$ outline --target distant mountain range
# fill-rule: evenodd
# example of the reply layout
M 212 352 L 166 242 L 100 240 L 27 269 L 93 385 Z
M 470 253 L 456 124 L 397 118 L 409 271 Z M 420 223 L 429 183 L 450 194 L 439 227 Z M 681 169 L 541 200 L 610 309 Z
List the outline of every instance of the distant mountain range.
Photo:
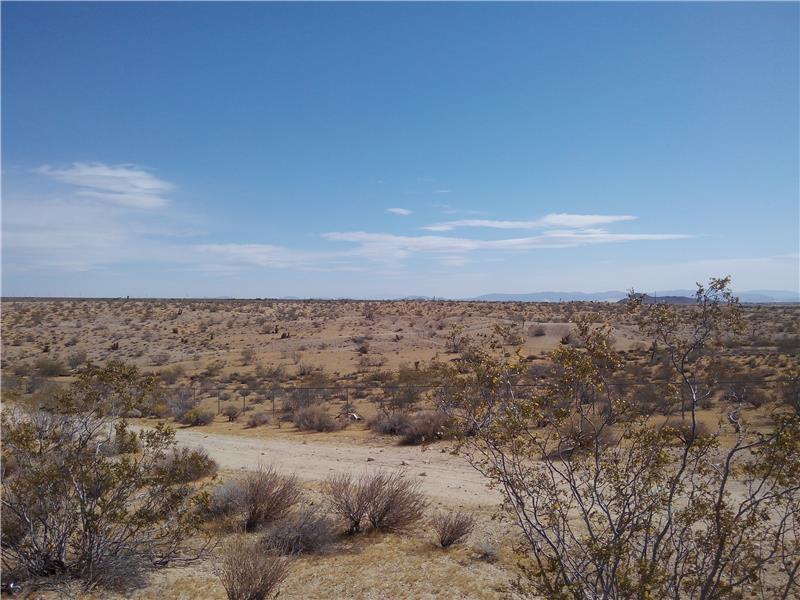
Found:
M 488 294 L 468 299 L 473 301 L 516 302 L 545 302 L 588 301 L 617 302 L 627 297 L 627 292 L 616 290 L 589 293 L 583 292 L 566 292 L 550 291 L 522 294 Z M 794 292 L 782 290 L 751 290 L 742 292 L 736 294 L 742 302 L 751 303 L 775 303 L 800 302 L 800 292 Z M 683 303 L 695 296 L 693 290 L 683 289 L 685 290 L 667 290 L 648 293 L 648 297 L 652 296 L 660 300 L 668 298 L 667 302 L 676 303 Z

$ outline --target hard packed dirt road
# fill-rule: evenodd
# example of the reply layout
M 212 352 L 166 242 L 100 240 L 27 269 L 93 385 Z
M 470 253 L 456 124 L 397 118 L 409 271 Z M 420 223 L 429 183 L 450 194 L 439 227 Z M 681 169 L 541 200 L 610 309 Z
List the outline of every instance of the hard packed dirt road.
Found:
M 297 440 L 254 439 L 187 429 L 175 431 L 179 444 L 188 447 L 203 447 L 223 470 L 252 470 L 258 468 L 259 464 L 272 465 L 283 473 L 296 473 L 301 479 L 320 482 L 336 471 L 349 471 L 355 473 L 380 469 L 391 471 L 398 470 L 420 481 L 423 492 L 432 498 L 452 507 L 464 506 L 490 508 L 500 503 L 500 495 L 486 487 L 486 480 L 461 457 L 452 455 L 440 447 L 434 447 L 423 450 L 419 447 L 353 445 L 343 445 Z

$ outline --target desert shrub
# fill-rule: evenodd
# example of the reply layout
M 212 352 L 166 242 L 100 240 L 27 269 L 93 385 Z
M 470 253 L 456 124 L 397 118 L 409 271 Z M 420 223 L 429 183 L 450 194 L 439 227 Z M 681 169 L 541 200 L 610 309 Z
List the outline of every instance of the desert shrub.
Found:
M 249 416 L 247 422 L 247 426 L 251 428 L 260 427 L 258 426 L 267 425 L 271 423 L 271 416 L 266 413 L 255 413 Z
M 772 397 L 766 390 L 757 388 L 748 389 L 744 396 L 745 401 L 754 408 L 758 408 L 772 401 Z
M 697 422 L 693 424 L 690 419 L 681 419 L 678 417 L 672 417 L 665 420 L 663 431 L 665 435 L 665 439 L 674 445 L 682 445 L 696 440 L 694 439 L 710 438 L 713 434 L 706 424 L 702 422 Z
M 785 336 L 776 340 L 775 344 L 779 352 L 785 354 L 795 354 L 800 353 L 800 336 Z
M 252 363 L 255 357 L 255 351 L 251 348 L 246 348 L 241 351 L 241 359 L 243 365 L 248 365 Z
M 151 361 L 153 365 L 158 366 L 164 365 L 169 362 L 171 357 L 168 353 L 158 353 L 151 356 Z
M 331 476 L 324 482 L 323 491 L 327 502 L 333 513 L 345 520 L 348 525 L 348 532 L 354 534 L 360 531 L 372 499 L 373 488 L 370 484 L 369 476 L 365 474 L 356 479 L 349 473 L 340 473 Z
M 36 373 L 42 377 L 57 377 L 65 374 L 67 369 L 63 362 L 56 358 L 52 358 L 42 357 L 35 362 L 34 366 Z
M 459 512 L 445 513 L 439 512 L 433 516 L 430 523 L 437 536 L 438 541 L 442 548 L 446 548 L 465 539 L 473 530 L 475 523 L 475 518 L 471 515 L 458 511 Z
M 286 555 L 295 555 L 313 553 L 323 551 L 333 543 L 335 538 L 334 525 L 326 514 L 319 514 L 309 507 L 303 510 L 293 514 L 287 519 L 276 523 L 270 526 L 262 539 L 265 547 L 268 551 Z
M 482 538 L 474 543 L 473 548 L 478 558 L 486 562 L 493 563 L 497 561 L 499 557 L 499 552 L 496 543 L 492 540 L 488 538 Z
M 169 417 L 172 413 L 170 406 L 165 402 L 158 402 L 151 405 L 148 410 L 148 414 L 155 417 L 160 418 L 165 418 Z
M 225 406 L 222 410 L 222 414 L 228 419 L 228 422 L 235 422 L 241 414 L 241 410 L 235 405 L 230 404 Z
M 276 382 L 280 382 L 285 380 L 287 376 L 285 368 L 281 365 L 277 365 L 264 368 L 260 375 L 257 368 L 257 373 L 256 373 L 258 377 Z
M 539 324 L 537 325 L 531 325 L 528 330 L 528 334 L 532 337 L 542 337 L 546 335 L 546 329 L 544 325 Z
M 419 483 L 404 479 L 400 473 L 388 474 L 379 472 L 371 474 L 364 474 L 357 478 L 348 473 L 342 473 L 331 476 L 326 480 L 323 490 L 332 512 L 341 517 L 348 523 L 348 533 L 353 534 L 359 532 L 365 519 L 375 528 L 385 531 L 401 531 L 419 520 L 423 515 L 427 503 L 419 490 Z
M 558 446 L 555 452 L 583 452 L 594 451 L 596 447 L 605 447 L 614 443 L 615 439 L 610 426 L 602 417 L 579 413 L 571 415 L 562 422 L 558 429 Z
M 338 422 L 320 406 L 309 406 L 295 411 L 293 415 L 293 422 L 298 429 L 302 431 L 332 432 L 341 428 Z
M 70 369 L 76 369 L 87 362 L 87 352 L 84 350 L 79 350 L 70 354 L 67 358 L 67 363 Z
M 413 417 L 409 426 L 405 431 L 402 438 L 401 443 L 405 445 L 416 445 L 434 441 L 447 437 L 450 425 L 450 421 L 446 415 L 438 411 L 426 411 L 417 414 Z
M 666 361 L 665 378 L 680 381 L 687 429 L 677 441 L 672 428 L 659 426 L 654 419 L 619 420 L 626 407 L 606 383 L 619 375 L 622 361 L 611 345 L 609 326 L 599 326 L 587 316 L 576 320 L 576 345 L 560 346 L 549 355 L 556 369 L 540 394 L 518 395 L 509 403 L 508 386 L 524 368 L 515 357 L 499 356 L 492 345 L 476 350 L 472 361 L 444 366 L 442 378 L 455 402 L 440 405 L 457 419 L 455 430 L 471 432 L 460 439 L 463 455 L 504 494 L 504 506 L 521 532 L 519 550 L 527 582 L 519 581 L 525 596 L 553 598 L 602 598 L 647 597 L 711 599 L 791 596 L 797 589 L 800 464 L 800 419 L 786 411 L 770 414 L 770 427 L 749 428 L 734 412 L 727 415 L 732 425 L 721 424 L 722 435 L 698 435 L 698 407 L 724 390 L 703 378 L 701 366 L 714 359 L 717 340 L 740 330 L 741 308 L 728 288 L 729 278 L 718 278 L 698 287 L 693 305 L 645 304 L 632 293 L 628 303 L 629 316 Z M 594 440 L 594 453 L 553 453 L 562 436 L 563 420 L 580 408 L 586 389 L 611 402 L 595 414 L 616 428 L 621 442 L 608 446 Z M 572 411 L 552 409 L 573 404 Z
M 179 421 L 182 424 L 192 426 L 203 426 L 212 423 L 214 419 L 214 413 L 211 411 L 207 411 L 196 408 L 192 408 L 183 414 Z
M 167 399 L 172 415 L 176 421 L 181 422 L 185 414 L 189 411 L 197 407 L 198 402 L 195 398 L 191 389 L 187 387 L 183 386 L 174 391 Z
M 800 415 L 800 375 L 794 374 L 781 385 L 778 392 L 781 402 L 794 410 L 796 415 Z
M 123 419 L 114 424 L 114 433 L 110 440 L 103 445 L 101 449 L 106 456 L 113 456 L 123 454 L 130 454 L 139 452 L 140 448 L 139 438 L 136 433 L 128 429 L 127 424 Z
M 160 378 L 166 383 L 171 385 L 176 383 L 179 378 L 183 377 L 185 371 L 183 367 L 179 365 L 176 365 L 170 368 L 165 369 L 159 373 Z
M 228 480 L 218 485 L 211 490 L 205 512 L 211 519 L 222 519 L 234 517 L 241 512 L 242 506 L 244 505 L 243 498 L 244 492 L 240 481 L 236 480 Z
M 368 426 L 372 430 L 385 435 L 402 435 L 406 433 L 411 426 L 411 420 L 408 415 L 401 413 L 396 413 L 391 415 L 379 414 L 368 422 Z
M 225 362 L 221 360 L 215 360 L 207 365 L 204 374 L 207 378 L 214 378 L 220 375 L 226 366 Z
M 367 516 L 370 523 L 374 528 L 384 531 L 401 531 L 406 529 L 422 518 L 427 503 L 424 497 L 419 491 L 419 482 L 404 478 L 400 472 L 391 474 L 377 473 L 369 479 L 370 501 L 368 505 Z
M 258 542 L 249 540 L 242 535 L 227 544 L 223 550 L 219 562 L 214 566 L 214 571 L 225 589 L 229 600 L 264 600 L 273 597 L 278 588 L 288 575 L 289 569 L 289 561 L 283 557 L 267 554 Z
M 296 476 L 281 476 L 271 466 L 247 475 L 241 482 L 242 489 L 241 502 L 241 508 L 244 515 L 244 531 L 253 531 L 266 524 L 281 518 L 297 503 L 301 495 L 301 488 Z
M 37 578 L 53 576 L 79 580 L 88 587 L 129 585 L 135 583 L 137 571 L 163 566 L 179 556 L 187 560 L 202 556 L 208 548 L 197 535 L 204 535 L 194 514 L 204 497 L 196 487 L 187 485 L 159 466 L 163 456 L 175 447 L 173 430 L 161 425 L 139 434 L 139 451 L 135 454 L 110 457 L 98 449 L 113 445 L 117 418 L 89 408 L 90 398 L 80 397 L 61 403 L 61 413 L 34 412 L 4 413 L 2 419 L 4 465 L 14 464 L 13 472 L 5 472 L 2 481 L 2 546 L 2 563 L 25 577 Z M 98 387 L 117 385 L 117 380 L 94 380 Z M 77 383 L 71 390 L 79 395 L 82 389 Z M 196 540 L 191 549 L 186 542 L 190 539 Z
M 215 475 L 218 469 L 217 463 L 210 457 L 205 449 L 201 448 L 192 449 L 188 448 L 175 448 L 158 462 L 157 469 L 166 477 L 171 480 L 187 483 Z
M 640 414 L 645 415 L 659 414 L 666 415 L 673 413 L 679 405 L 679 401 L 675 394 L 671 392 L 666 386 L 653 384 L 638 386 L 633 390 L 633 401 Z

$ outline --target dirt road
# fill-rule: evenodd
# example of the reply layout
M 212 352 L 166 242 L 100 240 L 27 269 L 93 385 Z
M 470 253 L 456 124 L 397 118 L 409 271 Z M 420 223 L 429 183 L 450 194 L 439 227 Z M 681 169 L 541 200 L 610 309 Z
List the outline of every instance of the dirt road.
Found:
M 176 431 L 177 441 L 183 446 L 204 448 L 218 463 L 221 469 L 246 470 L 256 469 L 260 464 L 271 465 L 283 473 L 296 473 L 302 480 L 321 481 L 335 471 L 350 471 L 356 473 L 381 469 L 388 471 L 399 470 L 421 482 L 423 492 L 433 499 L 452 507 L 464 506 L 490 508 L 500 503 L 500 495 L 485 486 L 486 480 L 462 458 L 448 453 L 437 447 L 423 450 L 418 447 L 343 445 L 297 440 L 256 439 L 184 429 Z

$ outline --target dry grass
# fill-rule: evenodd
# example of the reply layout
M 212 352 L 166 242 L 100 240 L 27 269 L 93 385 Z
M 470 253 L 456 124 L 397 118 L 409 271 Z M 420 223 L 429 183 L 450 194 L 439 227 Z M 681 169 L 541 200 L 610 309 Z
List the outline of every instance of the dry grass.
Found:
M 519 598 L 510 586 L 514 580 L 513 559 L 509 556 L 493 564 L 480 560 L 474 551 L 466 547 L 454 547 L 447 554 L 433 547 L 421 531 L 412 536 L 373 534 L 344 539 L 334 552 L 318 555 L 302 555 L 293 561 L 291 570 L 280 591 L 280 600 L 313 600 L 355 598 L 367 600 L 400 599 L 446 599 L 507 600 Z M 210 563 L 186 569 L 173 569 L 154 575 L 150 586 L 137 592 L 133 597 L 139 599 L 187 600 L 201 597 L 210 600 L 226 599 L 225 591 L 213 574 Z

